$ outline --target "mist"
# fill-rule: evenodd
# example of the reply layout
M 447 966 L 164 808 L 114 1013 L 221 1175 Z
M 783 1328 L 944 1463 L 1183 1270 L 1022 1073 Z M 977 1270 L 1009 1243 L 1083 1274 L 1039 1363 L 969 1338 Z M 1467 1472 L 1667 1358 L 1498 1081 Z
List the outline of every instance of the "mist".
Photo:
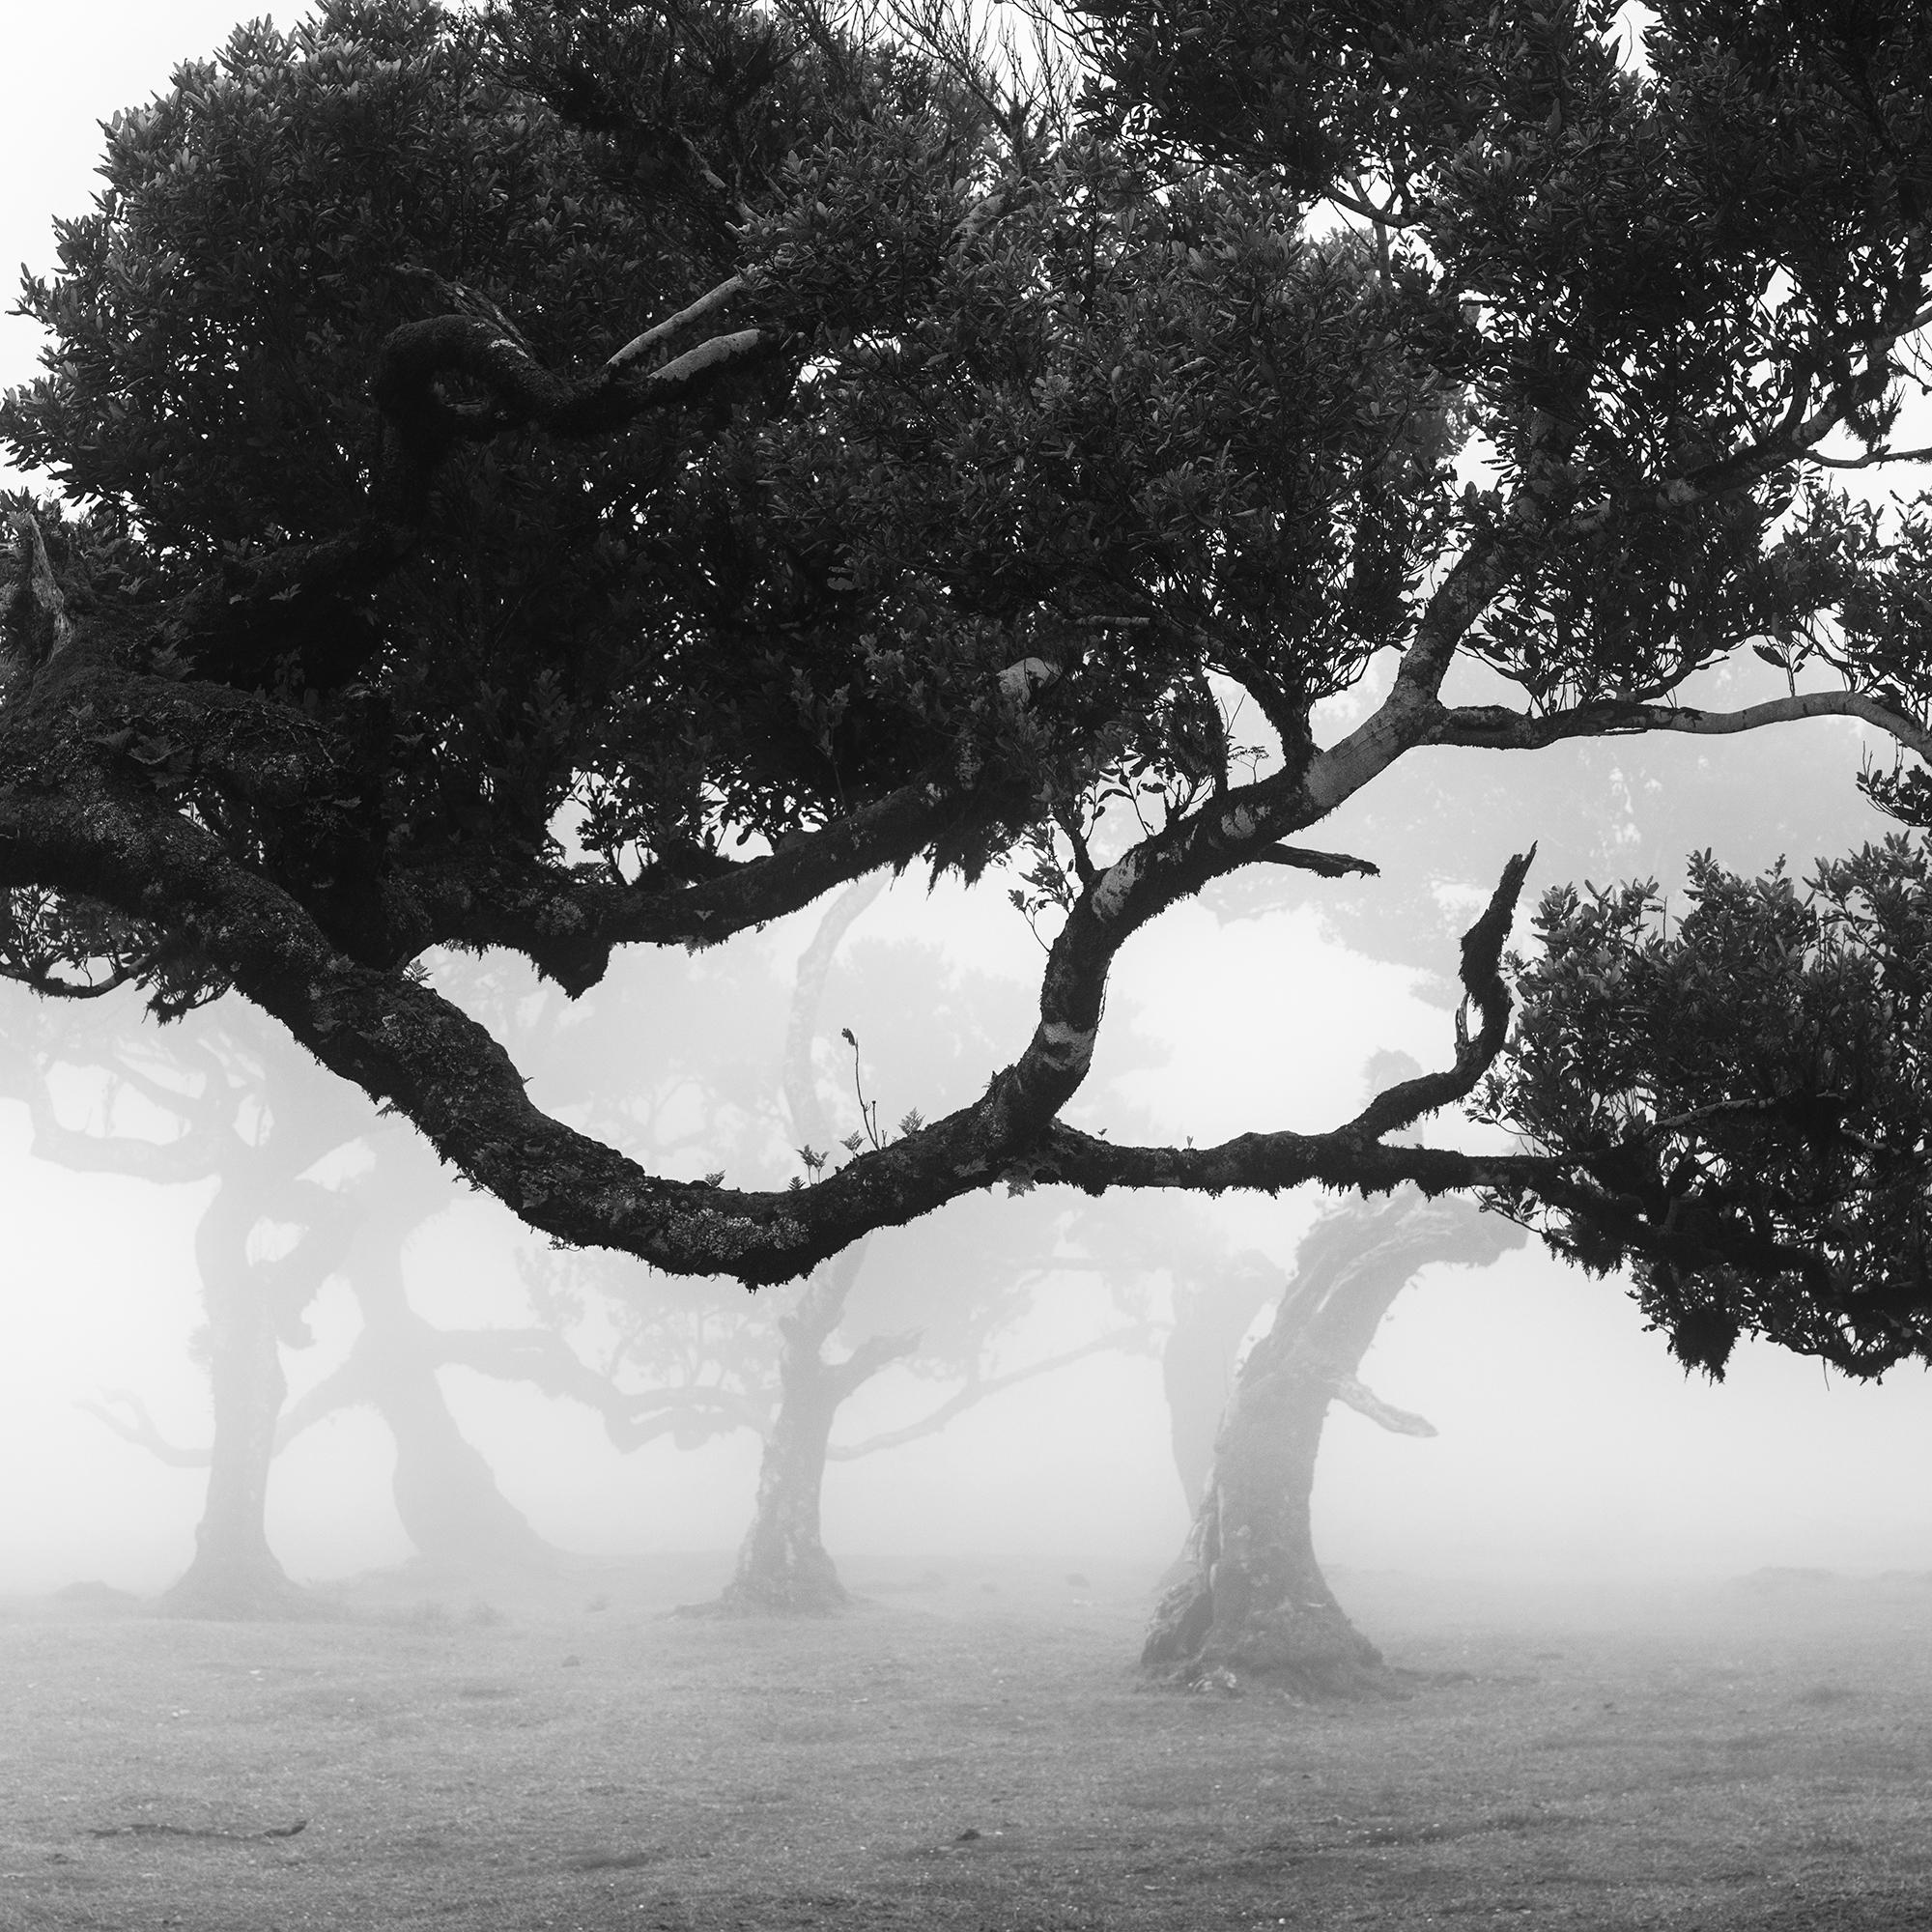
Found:
M 230 1001 L 160 1029 L 128 997 L 59 1010 L 6 988 L 7 1032 L 17 1047 L 2 1128 L 14 1227 L 0 1379 L 0 1454 L 33 1477 L 0 1492 L 0 1591 L 40 1594 L 85 1578 L 153 1594 L 188 1565 L 207 1468 L 169 1463 L 109 1425 L 141 1412 L 170 1449 L 207 1452 L 212 1427 L 195 1242 L 214 1180 L 162 1184 L 105 1170 L 110 1142 L 167 1144 L 182 1127 L 127 1080 L 194 1090 L 199 1053 L 277 1068 L 286 1109 L 338 1109 L 316 1178 L 353 1197 L 358 1175 L 400 1176 L 409 1225 L 394 1241 L 410 1306 L 430 1330 L 544 1332 L 618 1389 L 640 1390 L 668 1374 L 704 1381 L 697 1319 L 769 1321 L 799 1293 L 667 1279 L 613 1257 L 557 1257 L 500 1207 L 456 1184 L 401 1124 L 382 1122 Z M 1317 1551 L 1331 1569 L 1606 1592 L 1634 1605 L 1653 1581 L 1681 1587 L 1776 1567 L 1867 1575 L 1932 1568 L 1932 1502 L 1898 1478 L 1932 1441 L 1932 1391 L 1916 1369 L 1860 1385 L 1762 1343 L 1743 1345 L 1722 1383 L 1685 1374 L 1614 1280 L 1590 1280 L 1530 1242 L 1485 1267 L 1423 1266 L 1381 1322 L 1362 1372 L 1377 1393 L 1435 1425 L 1433 1439 L 1393 1435 L 1337 1406 L 1323 1436 L 1314 1501 Z M 838 1348 L 895 1324 L 940 1332 L 935 1358 L 886 1367 L 840 1407 L 823 1492 L 825 1546 L 837 1561 L 895 1555 L 914 1565 L 1016 1554 L 1057 1571 L 1123 1567 L 1153 1584 L 1188 1530 L 1160 1364 L 1175 1317 L 1173 1273 L 1158 1255 L 1260 1252 L 1286 1283 L 1301 1237 L 1330 1202 L 1309 1189 L 1288 1197 L 1078 1203 L 1090 1230 L 1069 1236 L 1050 1194 L 965 1205 L 876 1237 Z M 1348 948 L 1316 889 L 1263 907 L 1181 906 L 1126 957 L 1079 1122 L 1130 1138 L 1216 1138 L 1250 1125 L 1318 1127 L 1361 1104 L 1370 1056 L 1391 1049 L 1439 1063 L 1450 1035 L 1438 979 Z M 817 909 L 719 953 L 632 961 L 577 1007 L 486 962 L 437 961 L 437 980 L 502 1031 L 542 1101 L 673 1173 L 775 1186 L 801 1169 L 783 1095 L 786 1019 Z M 862 1126 L 860 1089 L 886 1121 L 967 1098 L 1024 1036 L 1037 941 L 1009 906 L 905 877 L 858 917 L 834 958 L 813 1028 L 812 1071 L 829 1143 Z M 543 1543 L 589 1558 L 707 1554 L 724 1571 L 751 1517 L 760 1452 L 755 1426 L 617 1446 L 595 1407 L 458 1361 L 435 1372 L 449 1416 Z M 412 1556 L 390 1492 L 396 1442 L 370 1403 L 350 1401 L 299 1434 L 275 1459 L 265 1519 L 270 1548 L 295 1580 L 326 1584 Z M 351 1278 L 324 1274 L 280 1350 L 292 1409 L 344 1368 L 365 1327 Z M 1611 819 L 1583 815 L 1640 872 L 1709 832 L 1685 814 Z M 1094 1351 L 967 1405 L 939 1432 L 849 1461 L 838 1449 L 918 1423 L 963 1389 L 1086 1348 Z M 1026 1276 L 994 1320 L 959 1317 L 974 1242 L 985 1269 Z M 1860 833 L 1853 742 L 1811 779 L 1849 799 L 1817 846 Z M 621 1362 L 611 1351 L 619 1302 L 672 1323 Z M 238 1151 L 277 1124 L 243 1093 L 233 1103 Z M 268 1200 L 247 1237 L 257 1263 L 290 1238 Z M 573 1318 L 532 1303 L 544 1280 L 587 1298 Z M 1750 867 L 1776 857 L 1751 826 L 1728 858 Z M 1615 796 L 1643 785 L 1642 765 L 1619 746 Z M 1112 1219 L 1129 1249 L 1094 1263 Z M 1226 1365 L 1269 1325 L 1264 1301 Z M 1552 799 L 1578 781 L 1552 766 Z M 1439 1118 L 1436 1138 L 1477 1131 Z M 1472 878 L 1498 854 L 1470 849 Z
M 1862 1382 L 1747 1336 L 1718 1378 L 1686 1370 L 1619 1276 L 1591 1277 L 1497 1214 L 1414 1194 L 1078 1192 L 1004 1179 L 758 1293 L 547 1240 L 232 993 L 160 1024 L 134 988 L 66 1002 L 0 978 L 0 1927 L 351 1925 L 715 1931 L 741 1924 L 1062 1932 L 1443 1922 L 1894 1932 L 1926 1923 L 1932 1383 L 1916 1364 Z M 1606 737 L 1532 752 L 1415 748 L 1317 828 L 1335 877 L 1255 863 L 1161 913 L 1119 955 L 1090 1072 L 1063 1119 L 1115 1144 L 1210 1146 L 1248 1131 L 1328 1129 L 1458 1049 L 1460 942 L 1517 855 L 1536 849 L 1510 943 L 1524 965 L 1542 892 L 1648 878 L 1680 913 L 1690 854 L 1796 878 L 1893 830 L 1859 787 L 1892 741 L 1838 718 L 1724 737 Z M 1058 913 L 1011 861 L 978 880 L 876 871 L 708 951 L 633 946 L 579 999 L 504 952 L 430 952 L 410 968 L 497 1037 L 539 1108 L 662 1176 L 752 1190 L 799 1186 L 974 1100 L 1029 1041 Z M 144 99 L 249 13 L 223 0 L 76 0 L 9 23 L 14 69 L 0 256 L 46 269 L 52 219 L 86 208 L 104 117 Z M 1275 1598 L 1253 1617 L 1255 1668 L 1185 1650 L 1205 1581 L 1246 1575 L 1267 1528 Z M 1832 681 L 1740 654 L 1672 696 L 1731 710 Z M 1282 745 L 1232 683 L 1202 670 L 1230 744 L 1269 769 Z M 1390 689 L 1391 652 L 1315 712 L 1316 742 L 1332 746 Z M 1502 1135 L 1452 1107 L 1403 1131 L 1436 1148 L 1503 1149 Z M 0 386 L 30 380 L 42 343 L 20 316 L 0 319 Z M 1461 666 L 1446 696 L 1471 706 L 1525 691 Z M 1093 833 L 1102 867 L 1143 832 L 1120 806 Z

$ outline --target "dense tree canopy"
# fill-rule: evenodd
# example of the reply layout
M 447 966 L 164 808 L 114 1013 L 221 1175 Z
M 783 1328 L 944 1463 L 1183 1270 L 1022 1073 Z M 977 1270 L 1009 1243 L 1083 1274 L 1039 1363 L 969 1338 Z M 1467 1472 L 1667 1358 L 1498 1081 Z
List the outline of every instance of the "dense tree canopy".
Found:
M 14 971 L 48 991 L 135 977 L 167 1008 L 234 988 L 541 1230 L 682 1271 L 785 1279 L 878 1228 L 988 1185 L 1481 1188 L 1583 1254 L 1635 1259 L 1692 1359 L 1721 1359 L 1681 1324 L 1716 1297 L 1726 1321 L 1868 1368 L 1924 1348 L 1926 1296 L 1865 1247 L 1914 1226 L 1923 1155 L 1901 1125 L 1857 1178 L 1736 1054 L 1614 1091 L 1541 1047 L 1490 1110 L 1532 1138 L 1513 1152 L 1426 1147 L 1402 1130 L 1472 1092 L 1503 1051 L 1512 1011 L 1499 962 L 1528 855 L 1510 865 L 1460 958 L 1469 1016 L 1446 1069 L 1399 1081 L 1325 1134 L 1259 1129 L 1216 1148 L 1121 1147 L 1060 1120 L 1088 1071 L 1112 960 L 1164 908 L 1246 866 L 1363 873 L 1368 861 L 1288 843 L 1422 747 L 1528 753 L 1569 739 L 1856 717 L 1925 753 L 1932 671 L 1922 618 L 1932 525 L 1850 504 L 1829 469 L 1891 462 L 1932 294 L 1932 24 L 1919 10 L 1671 0 L 1634 43 L 1609 0 L 1401 0 L 1338 8 L 1250 0 L 1083 0 L 1062 26 L 1077 95 L 974 59 L 956 38 L 863 32 L 798 0 L 509 0 L 484 9 L 326 0 L 312 25 L 248 29 L 109 128 L 104 192 L 24 299 L 50 334 L 45 375 L 0 405 L 0 436 L 60 497 L 15 506 L 0 725 L 0 866 Z M 781 1191 L 669 1180 L 537 1109 L 505 1052 L 421 972 L 433 947 L 508 948 L 576 994 L 626 945 L 712 945 L 883 866 L 1014 869 L 1048 944 L 1036 1026 L 980 1097 Z M 1783 694 L 1728 711 L 1694 703 L 1699 675 L 1751 651 L 1778 664 Z M 1545 917 L 1553 988 L 1590 921 L 1632 934 L 1627 902 L 1573 899 Z M 1743 1192 L 1724 1135 L 1786 1119 L 1800 1137 Z M 1633 1064 L 1674 1051 L 1668 1007 L 1619 1008 Z M 1359 687 L 1380 694 L 1350 729 L 1324 738 L 1319 706 Z M 1926 803 L 1917 764 L 1878 791 L 1906 816 Z M 1872 1070 L 1889 1108 L 1911 1081 Z

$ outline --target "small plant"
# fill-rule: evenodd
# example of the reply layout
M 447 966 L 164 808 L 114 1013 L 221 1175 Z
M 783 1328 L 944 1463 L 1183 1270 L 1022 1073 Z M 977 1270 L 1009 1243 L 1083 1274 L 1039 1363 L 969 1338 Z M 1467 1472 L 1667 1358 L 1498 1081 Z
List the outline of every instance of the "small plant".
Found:
M 851 1028 L 840 1028 L 840 1036 L 852 1050 L 854 1087 L 861 1117 L 862 1128 L 842 1138 L 839 1143 L 849 1153 L 858 1154 L 868 1143 L 873 1151 L 883 1151 L 895 1138 L 912 1134 L 923 1124 L 923 1118 L 917 1108 L 910 1109 L 899 1119 L 895 1131 L 881 1132 L 878 1122 L 878 1102 L 868 1099 L 864 1091 L 860 1045 Z M 814 1181 L 825 1171 L 830 1158 L 829 1154 L 807 1144 L 796 1150 Z M 795 1176 L 789 1184 L 796 1190 L 804 1183 Z

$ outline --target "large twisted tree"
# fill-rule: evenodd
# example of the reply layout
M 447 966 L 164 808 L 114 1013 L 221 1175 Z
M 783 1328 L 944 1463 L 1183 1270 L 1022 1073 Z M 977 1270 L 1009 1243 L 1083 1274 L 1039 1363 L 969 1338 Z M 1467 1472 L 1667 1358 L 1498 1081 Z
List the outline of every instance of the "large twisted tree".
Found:
M 1327 1132 L 1255 1131 L 1214 1147 L 1122 1147 L 1062 1121 L 1088 1071 L 1113 960 L 1163 909 L 1247 867 L 1365 872 L 1368 862 L 1292 842 L 1422 747 L 1524 755 L 1570 739 L 1855 717 L 1925 753 L 1932 669 L 1921 615 L 1932 529 L 1861 512 L 1829 485 L 1830 466 L 1888 464 L 1932 297 L 1932 24 L 1919 9 L 1665 0 L 1634 50 L 1609 0 L 1088 1 L 1067 18 L 1079 98 L 979 66 L 957 38 L 868 36 L 797 0 L 507 0 L 479 14 L 386 0 L 327 0 L 311 26 L 248 30 L 109 128 L 103 193 L 24 300 L 51 335 L 44 377 L 0 406 L 0 436 L 60 497 L 15 506 L 0 721 L 0 862 L 14 971 L 48 990 L 134 977 L 167 1009 L 230 987 L 273 1015 L 328 1068 L 412 1119 L 446 1159 L 554 1237 L 758 1284 L 800 1274 L 866 1234 L 987 1185 L 1474 1189 L 1681 1278 L 1746 1271 L 1743 1324 L 1863 1368 L 1926 1348 L 1927 1294 L 1898 1290 L 1888 1247 L 1830 1239 L 1691 1171 L 1648 1188 L 1666 1119 L 1632 1112 L 1511 1151 L 1420 1145 L 1402 1130 L 1468 1094 L 1504 1051 L 1511 1010 L 1498 961 L 1528 860 L 1514 861 L 1462 950 L 1467 1013 L 1447 1066 L 1397 1082 Z M 541 1111 L 502 1048 L 422 973 L 434 947 L 506 948 L 577 993 L 627 945 L 714 945 L 880 867 L 1016 867 L 1047 946 L 1037 1024 L 978 1099 L 786 1190 L 671 1180 Z M 1777 660 L 1781 691 L 1729 711 L 1697 702 L 1699 674 L 1752 650 Z M 1320 707 L 1360 687 L 1377 697 L 1339 736 Z

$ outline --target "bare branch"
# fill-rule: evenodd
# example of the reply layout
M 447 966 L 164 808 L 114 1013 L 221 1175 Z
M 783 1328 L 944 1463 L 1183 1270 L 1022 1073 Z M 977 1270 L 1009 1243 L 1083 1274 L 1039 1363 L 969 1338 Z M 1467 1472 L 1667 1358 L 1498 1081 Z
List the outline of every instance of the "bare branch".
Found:
M 1431 745 L 1477 746 L 1503 749 L 1539 749 L 1567 739 L 1664 732 L 1703 735 L 1736 734 L 1781 723 L 1830 716 L 1854 718 L 1882 729 L 1922 757 L 1932 759 L 1932 733 L 1861 691 L 1796 693 L 1728 712 L 1611 698 L 1536 717 L 1501 706 L 1442 707 L 1418 740 Z
M 1457 1057 L 1452 1069 L 1405 1081 L 1376 1096 L 1345 1131 L 1377 1141 L 1455 1100 L 1464 1097 L 1499 1054 L 1506 1038 L 1513 1000 L 1500 973 L 1500 957 L 1526 873 L 1535 854 L 1535 846 L 1510 859 L 1485 912 L 1463 938 L 1460 972 L 1466 1002 L 1477 1009 L 1484 1024 L 1471 1039 L 1459 1013 Z
M 1149 1324 L 1142 1322 L 1119 1328 L 1077 1347 L 993 1377 L 970 1376 L 960 1390 L 919 1420 L 895 1430 L 882 1432 L 850 1444 L 830 1446 L 827 1453 L 831 1460 L 854 1460 L 940 1433 L 961 1414 L 991 1396 L 1100 1352 L 1136 1346 L 1148 1336 Z
M 78 1400 L 75 1406 L 97 1418 L 126 1441 L 144 1449 L 167 1465 L 187 1468 L 208 1468 L 212 1459 L 212 1449 L 178 1444 L 164 1435 L 141 1397 L 133 1391 L 116 1390 Z
M 1392 1433 L 1432 1438 L 1438 1434 L 1434 1425 L 1418 1414 L 1402 1409 L 1386 1403 L 1351 1374 L 1339 1377 L 1334 1386 L 1334 1398 Z
M 673 315 L 646 329 L 625 344 L 608 358 L 605 367 L 612 372 L 621 372 L 662 343 L 713 313 L 747 288 L 743 274 L 734 274 Z
M 1285 844 L 1273 844 L 1253 855 L 1259 862 L 1305 869 L 1328 877 L 1339 877 L 1353 873 L 1379 877 L 1379 867 L 1372 862 L 1345 854 L 1337 854 Z

